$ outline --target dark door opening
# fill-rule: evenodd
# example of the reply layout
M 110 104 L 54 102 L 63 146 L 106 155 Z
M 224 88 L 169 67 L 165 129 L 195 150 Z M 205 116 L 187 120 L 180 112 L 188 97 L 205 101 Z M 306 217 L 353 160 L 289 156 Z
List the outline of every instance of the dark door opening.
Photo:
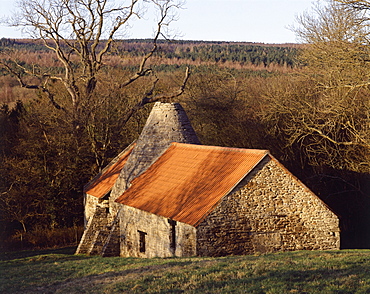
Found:
M 146 252 L 146 239 L 145 241 L 147 233 L 142 231 L 138 230 L 139 236 L 139 252 L 144 253 Z
M 169 219 L 168 218 L 168 223 L 171 225 L 170 230 L 170 249 L 173 254 L 175 253 L 176 249 L 176 221 Z

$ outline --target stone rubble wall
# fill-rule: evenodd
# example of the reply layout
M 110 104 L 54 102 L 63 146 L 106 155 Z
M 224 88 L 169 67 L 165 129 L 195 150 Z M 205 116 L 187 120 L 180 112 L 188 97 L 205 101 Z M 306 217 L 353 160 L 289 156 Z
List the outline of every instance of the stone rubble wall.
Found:
M 94 215 L 96 209 L 97 203 L 98 205 L 99 198 L 96 197 L 88 194 L 84 194 L 84 225 L 85 229 L 90 218 Z
M 80 242 L 79 247 L 76 252 L 78 254 L 80 253 L 94 255 L 106 254 L 102 251 L 103 247 L 107 247 L 107 256 L 114 256 L 117 251 L 116 256 L 119 256 L 119 251 L 114 249 L 120 245 L 114 246 L 116 245 L 111 243 L 118 240 L 119 230 L 110 230 L 115 216 L 118 210 L 118 204 L 114 202 L 114 206 L 110 203 L 108 197 L 100 198 L 87 194 L 85 194 L 85 208 L 84 212 L 85 220 L 85 230 Z M 105 244 L 109 238 L 109 244 Z
M 88 254 L 95 255 L 100 254 L 101 249 L 103 245 L 104 232 L 107 230 L 107 218 L 108 220 L 106 208 L 98 205 L 95 209 L 94 214 L 89 218 L 88 223 L 82 236 L 80 242 L 76 251 L 76 254 Z
M 299 250 L 321 250 L 340 249 L 339 219 L 319 198 L 310 191 L 273 158 L 267 156 L 232 192 L 223 199 L 211 214 L 206 217 L 204 221 L 197 226 L 197 255 L 210 256 L 220 256 L 232 254 L 249 254 L 269 252 Z
M 119 222 L 115 223 L 115 221 L 110 227 L 109 233 L 107 237 L 104 241 L 105 241 L 101 251 L 100 253 L 103 257 L 107 257 L 120 256 L 120 242 L 119 237 L 120 235 Z
M 102 197 L 104 198 L 98 198 L 94 196 L 87 194 L 85 194 L 84 214 L 85 220 L 85 225 L 86 223 L 87 225 L 88 220 L 94 215 L 97 207 L 102 207 L 106 209 L 107 213 L 107 217 L 106 222 L 108 223 L 112 222 L 114 217 L 117 213 L 119 208 L 119 204 L 111 200 L 108 196 L 109 195 Z
M 120 226 L 121 250 L 121 256 L 128 257 L 140 257 L 144 258 L 163 257 L 171 257 L 175 256 L 179 257 L 192 256 L 196 255 L 196 229 L 190 225 L 179 222 L 176 222 L 175 231 L 176 229 L 176 248 L 174 253 L 171 249 L 171 226 L 167 218 L 159 216 L 131 207 L 123 205 L 120 211 L 120 218 L 121 222 Z M 145 241 L 146 252 L 140 252 L 139 247 L 139 231 L 146 233 Z

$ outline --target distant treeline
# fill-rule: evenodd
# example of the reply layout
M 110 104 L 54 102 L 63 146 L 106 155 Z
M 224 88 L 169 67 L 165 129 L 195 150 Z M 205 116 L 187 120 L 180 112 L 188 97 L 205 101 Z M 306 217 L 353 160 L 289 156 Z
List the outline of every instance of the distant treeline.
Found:
M 3 49 L 7 48 L 18 49 L 23 49 L 32 52 L 42 51 L 44 52 L 49 50 L 43 45 L 44 44 L 40 41 L 36 41 L 31 39 L 17 39 L 1 38 L 0 41 L 0 48 Z
M 193 61 L 197 60 L 225 63 L 226 61 L 244 64 L 250 64 L 258 66 L 263 65 L 266 67 L 273 63 L 282 66 L 286 66 L 293 67 L 295 63 L 294 61 L 297 52 L 297 48 L 285 47 L 271 47 L 256 45 L 230 44 L 207 44 L 205 45 L 197 45 L 183 46 L 174 50 L 169 50 L 163 49 L 158 52 L 163 57 L 167 58 L 190 59 Z
M 230 62 L 245 65 L 251 64 L 251 65 L 268 67 L 272 64 L 280 66 L 294 67 L 296 63 L 295 60 L 299 46 L 294 44 L 274 44 L 227 42 L 193 41 L 172 41 L 170 42 L 159 40 L 159 49 L 156 53 L 158 57 L 170 59 L 178 59 L 204 62 L 221 63 Z M 141 56 L 150 50 L 152 45 L 150 39 L 130 39 L 132 40 L 116 41 L 116 48 L 111 54 L 129 54 L 133 56 Z M 3 38 L 0 41 L 1 48 L 10 47 L 20 49 L 24 49 L 32 52 L 43 51 L 47 51 L 42 43 L 32 40 L 22 39 L 18 40 Z
M 245 65 L 250 64 L 258 66 L 262 65 L 266 67 L 272 64 L 283 66 L 294 67 L 299 46 L 292 44 L 279 45 L 277 44 L 262 44 L 230 42 L 215 42 L 193 41 L 174 41 L 172 42 L 159 44 L 158 56 L 171 59 L 182 59 L 195 61 L 220 63 L 231 62 L 237 63 Z M 118 46 L 118 52 L 128 52 L 135 56 L 141 55 L 150 48 L 150 42 L 141 40 L 128 40 Z

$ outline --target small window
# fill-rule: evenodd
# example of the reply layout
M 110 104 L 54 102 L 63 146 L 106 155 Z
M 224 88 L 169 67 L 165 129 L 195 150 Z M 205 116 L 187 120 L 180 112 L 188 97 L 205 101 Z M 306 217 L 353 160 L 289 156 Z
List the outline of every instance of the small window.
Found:
M 142 231 L 138 230 L 139 236 L 139 250 L 141 253 L 145 253 L 146 249 L 146 240 L 145 240 L 147 233 Z

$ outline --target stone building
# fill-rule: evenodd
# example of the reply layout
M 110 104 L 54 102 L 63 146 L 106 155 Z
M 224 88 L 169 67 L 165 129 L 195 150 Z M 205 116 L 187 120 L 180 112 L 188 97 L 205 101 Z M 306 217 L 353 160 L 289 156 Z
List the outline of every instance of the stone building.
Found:
M 192 256 L 214 256 L 295 250 L 316 250 L 339 249 L 340 238 L 338 217 L 315 195 L 276 160 L 268 151 L 210 146 L 201 145 L 182 107 L 175 103 L 156 103 L 139 138 L 121 153 L 95 178 L 85 188 L 85 231 L 76 253 L 146 257 Z

